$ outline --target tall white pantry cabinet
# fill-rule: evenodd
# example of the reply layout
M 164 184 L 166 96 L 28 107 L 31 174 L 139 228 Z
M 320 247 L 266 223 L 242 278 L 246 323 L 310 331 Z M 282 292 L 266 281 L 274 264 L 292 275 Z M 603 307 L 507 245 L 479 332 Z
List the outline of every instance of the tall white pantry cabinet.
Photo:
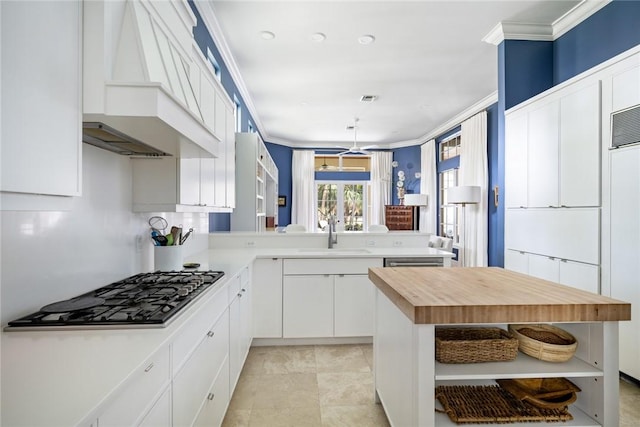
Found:
M 632 321 L 620 323 L 620 371 L 640 380 L 640 250 L 640 147 L 637 143 L 615 149 L 611 148 L 611 120 L 614 113 L 640 105 L 640 47 L 636 47 L 541 94 L 506 111 L 505 119 L 505 268 L 632 303 Z

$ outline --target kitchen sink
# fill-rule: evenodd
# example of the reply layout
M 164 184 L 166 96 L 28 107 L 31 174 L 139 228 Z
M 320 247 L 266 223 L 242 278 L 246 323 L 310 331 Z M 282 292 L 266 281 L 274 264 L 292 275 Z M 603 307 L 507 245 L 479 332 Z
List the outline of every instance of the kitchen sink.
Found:
M 372 252 L 368 249 L 360 248 L 334 248 L 330 249 L 326 248 L 303 248 L 298 250 L 299 252 L 308 253 L 325 253 L 329 254 L 333 253 L 352 254 L 367 254 Z

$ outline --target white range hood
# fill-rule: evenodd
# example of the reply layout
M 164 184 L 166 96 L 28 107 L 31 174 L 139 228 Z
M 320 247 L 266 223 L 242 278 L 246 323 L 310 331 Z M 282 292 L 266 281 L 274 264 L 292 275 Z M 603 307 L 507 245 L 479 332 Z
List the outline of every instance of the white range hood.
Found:
M 102 123 L 131 138 L 142 142 L 141 156 L 151 147 L 162 153 L 181 157 L 192 156 L 194 144 L 201 150 L 194 150 L 205 157 L 216 157 L 225 132 L 215 132 L 211 122 L 202 114 L 201 103 L 209 101 L 201 99 L 199 88 L 192 84 L 194 74 L 203 72 L 192 59 L 196 47 L 192 31 L 197 22 L 186 0 L 162 1 L 137 0 L 119 1 L 84 1 L 83 92 L 83 122 Z M 106 145 L 94 144 L 109 149 Z

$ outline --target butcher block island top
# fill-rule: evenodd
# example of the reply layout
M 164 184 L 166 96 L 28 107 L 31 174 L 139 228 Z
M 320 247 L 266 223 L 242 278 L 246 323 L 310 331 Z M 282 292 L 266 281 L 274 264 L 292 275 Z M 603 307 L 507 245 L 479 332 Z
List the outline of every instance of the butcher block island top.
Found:
M 415 324 L 509 323 L 540 322 L 582 322 L 631 320 L 631 304 L 496 267 L 434 268 L 414 267 L 392 268 L 369 268 L 369 279 Z

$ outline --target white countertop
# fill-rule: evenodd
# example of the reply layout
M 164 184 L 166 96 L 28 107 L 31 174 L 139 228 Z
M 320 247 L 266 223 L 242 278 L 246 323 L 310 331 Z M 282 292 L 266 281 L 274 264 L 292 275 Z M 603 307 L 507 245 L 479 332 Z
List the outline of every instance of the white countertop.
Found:
M 179 314 L 166 328 L 152 329 L 86 330 L 2 332 L 2 407 L 2 426 L 74 426 L 94 411 L 112 395 L 126 378 L 144 363 L 147 358 L 164 345 L 168 344 L 184 323 L 232 277 L 237 274 L 256 257 L 309 258 L 355 257 L 364 258 L 376 258 L 394 256 L 451 256 L 452 254 L 428 248 L 367 248 L 359 251 L 342 249 L 254 249 L 208 250 L 189 257 L 185 261 L 201 263 L 200 270 L 225 271 L 225 276 Z

